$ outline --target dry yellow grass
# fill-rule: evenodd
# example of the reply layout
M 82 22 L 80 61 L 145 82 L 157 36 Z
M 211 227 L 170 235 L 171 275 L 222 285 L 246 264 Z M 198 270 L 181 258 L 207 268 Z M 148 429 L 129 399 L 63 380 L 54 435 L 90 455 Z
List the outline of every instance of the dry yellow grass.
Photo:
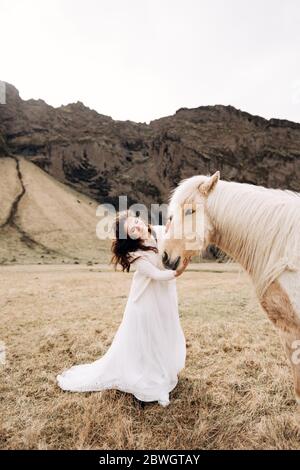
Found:
M 93 361 L 106 351 L 122 318 L 132 275 L 112 272 L 103 266 L 4 266 L 0 267 L 1 337 L 7 348 L 7 364 L 1 367 L 1 418 L 0 445 L 2 449 L 140 449 L 190 449 L 194 448 L 215 449 L 300 449 L 300 434 L 296 404 L 293 395 L 291 374 L 278 336 L 259 306 L 246 275 L 238 273 L 234 265 L 194 265 L 177 281 L 180 304 L 180 314 L 188 345 L 186 368 L 181 374 L 178 386 L 171 394 L 171 405 L 164 409 L 156 403 L 147 404 L 143 407 L 130 395 L 117 391 L 84 394 L 64 392 L 57 387 L 55 377 L 63 369 L 74 364 Z

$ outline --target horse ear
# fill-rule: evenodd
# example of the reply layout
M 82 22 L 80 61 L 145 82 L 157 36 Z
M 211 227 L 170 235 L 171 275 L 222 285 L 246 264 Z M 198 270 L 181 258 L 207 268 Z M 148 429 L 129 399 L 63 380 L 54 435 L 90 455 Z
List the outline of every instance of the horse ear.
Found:
M 200 193 L 206 196 L 212 191 L 218 182 L 220 178 L 220 171 L 217 171 L 205 182 L 199 185 L 198 190 L 199 188 Z

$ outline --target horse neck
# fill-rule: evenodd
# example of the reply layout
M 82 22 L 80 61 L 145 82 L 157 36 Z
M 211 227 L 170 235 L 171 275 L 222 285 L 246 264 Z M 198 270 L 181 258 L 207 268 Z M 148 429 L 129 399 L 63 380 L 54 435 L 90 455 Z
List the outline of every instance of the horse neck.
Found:
M 207 214 L 212 227 L 209 242 L 216 245 L 233 259 L 238 262 L 246 269 L 249 274 L 253 274 L 253 256 L 256 254 L 252 251 L 245 253 L 244 248 L 247 237 L 248 228 L 246 224 L 241 223 L 237 218 L 233 210 L 226 212 L 226 210 L 229 206 L 234 207 L 237 197 L 237 184 L 223 181 L 219 181 L 207 200 Z
M 263 197 L 256 189 L 256 188 L 237 183 L 224 181 L 219 181 L 212 193 L 208 196 L 207 203 L 207 211 L 212 227 L 210 243 L 214 244 L 236 261 L 249 273 L 256 285 L 261 284 L 261 274 L 263 266 L 262 252 L 260 248 L 262 245 L 262 238 L 257 230 L 252 230 L 249 225 L 253 224 L 261 201 Z
M 240 263 L 253 279 L 258 295 L 262 295 L 268 285 L 286 269 L 295 270 L 300 268 L 300 209 L 298 197 L 287 194 L 249 185 L 220 181 L 207 199 L 207 214 L 212 227 L 209 243 L 213 243 L 235 260 Z

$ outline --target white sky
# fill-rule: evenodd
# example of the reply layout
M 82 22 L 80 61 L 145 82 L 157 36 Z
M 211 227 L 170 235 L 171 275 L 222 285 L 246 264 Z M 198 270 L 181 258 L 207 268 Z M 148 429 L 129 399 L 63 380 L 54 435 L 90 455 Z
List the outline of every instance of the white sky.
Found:
M 246 111 L 266 117 L 280 117 L 300 122 L 300 0 L 292 0 L 0 0 L 0 79 L 12 83 L 18 88 L 23 99 L 41 98 L 54 107 L 80 100 L 91 108 L 117 119 L 144 122 L 175 113 L 179 107 L 197 107 L 202 105 L 229 104 Z

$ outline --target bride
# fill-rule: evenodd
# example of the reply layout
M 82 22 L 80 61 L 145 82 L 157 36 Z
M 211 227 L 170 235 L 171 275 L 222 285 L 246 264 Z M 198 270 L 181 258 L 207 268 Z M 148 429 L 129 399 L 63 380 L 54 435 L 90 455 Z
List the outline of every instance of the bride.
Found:
M 163 406 L 169 405 L 169 393 L 177 384 L 179 371 L 184 368 L 186 352 L 185 338 L 179 321 L 176 282 L 175 278 L 181 274 L 187 266 L 189 259 L 185 259 L 182 270 L 175 271 L 160 269 L 161 265 L 158 249 L 165 232 L 165 227 L 147 224 L 128 210 L 118 213 L 115 222 L 115 237 L 111 248 L 113 255 L 111 261 L 116 269 L 119 263 L 124 271 L 129 272 L 131 266 L 136 267 L 122 321 L 108 351 L 100 358 L 92 363 L 76 365 L 56 376 L 59 386 L 64 390 L 77 392 L 98 391 L 106 389 L 116 389 L 133 394 L 138 399 L 145 402 L 156 401 Z

